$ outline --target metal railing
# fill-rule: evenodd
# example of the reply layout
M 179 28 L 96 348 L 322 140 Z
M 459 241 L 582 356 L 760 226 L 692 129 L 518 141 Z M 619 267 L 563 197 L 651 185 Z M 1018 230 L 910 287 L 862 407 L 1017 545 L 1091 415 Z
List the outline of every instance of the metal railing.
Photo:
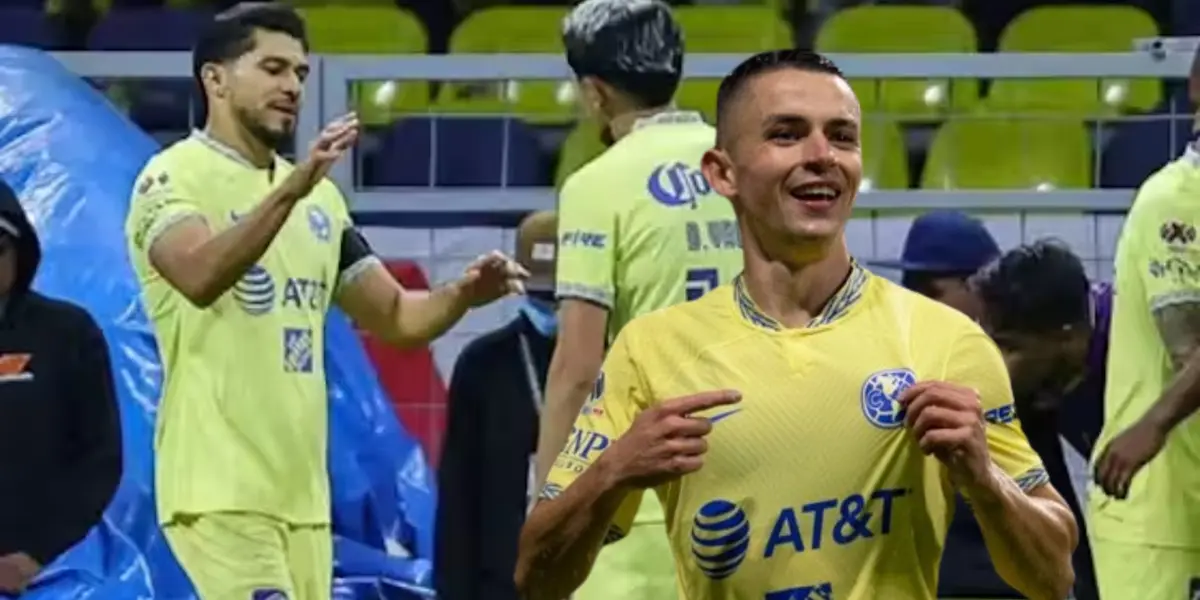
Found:
M 1136 51 L 1117 53 L 1045 54 L 880 54 L 830 55 L 849 78 L 892 79 L 1036 79 L 1081 78 L 1179 79 L 1189 74 L 1195 42 L 1139 40 Z M 302 148 L 317 134 L 323 122 L 352 109 L 351 85 L 359 80 L 446 81 L 568 80 L 572 76 L 563 58 L 556 55 L 313 56 L 306 92 L 307 99 L 298 121 L 297 148 Z M 865 210 L 955 208 L 972 210 L 1124 211 L 1131 202 L 1133 190 L 1111 189 L 1045 190 L 874 190 L 861 193 L 857 206 Z M 522 211 L 554 207 L 554 194 L 551 188 L 411 188 L 357 189 L 352 161 L 342 161 L 330 175 L 352 197 L 355 212 L 475 212 Z M 65 65 L 81 76 L 92 78 L 137 77 L 151 78 L 190 77 L 190 59 L 186 53 L 82 53 L 55 54 Z M 692 55 L 685 61 L 685 78 L 720 78 L 730 71 L 744 55 Z

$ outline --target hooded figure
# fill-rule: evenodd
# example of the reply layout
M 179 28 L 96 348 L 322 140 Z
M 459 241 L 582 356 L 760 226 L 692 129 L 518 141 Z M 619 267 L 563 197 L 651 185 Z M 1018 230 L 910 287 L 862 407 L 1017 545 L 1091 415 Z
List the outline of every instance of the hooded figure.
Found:
M 0 593 L 17 593 L 27 586 L 40 569 L 79 541 L 98 523 L 120 480 L 122 462 L 118 410 L 106 343 L 99 327 L 82 307 L 48 298 L 30 290 L 41 256 L 40 243 L 12 189 L 0 180 Z

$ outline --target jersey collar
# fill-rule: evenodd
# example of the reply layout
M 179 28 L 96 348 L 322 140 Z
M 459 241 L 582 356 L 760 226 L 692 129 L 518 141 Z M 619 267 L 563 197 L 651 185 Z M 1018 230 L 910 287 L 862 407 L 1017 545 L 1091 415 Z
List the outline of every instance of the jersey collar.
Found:
M 699 112 L 691 111 L 668 110 L 638 119 L 634 123 L 631 130 L 635 131 L 644 127 L 655 125 L 668 124 L 682 124 L 699 123 L 703 122 L 703 117 Z
M 861 297 L 868 278 L 867 271 L 856 262 L 852 262 L 850 273 L 846 280 L 830 299 L 820 313 L 811 319 L 805 328 L 814 328 L 831 323 L 847 314 L 849 310 Z M 733 288 L 735 300 L 740 313 L 745 320 L 756 327 L 773 331 L 782 331 L 786 328 L 776 320 L 762 312 L 757 306 L 746 290 L 742 275 L 738 275 L 734 282 Z
M 1183 159 L 1187 161 L 1193 168 L 1200 168 L 1200 150 L 1198 150 L 1197 145 L 1200 144 L 1200 139 L 1197 139 L 1188 144 L 1184 152 Z
M 241 165 L 250 169 L 259 170 L 259 167 L 257 167 L 236 150 L 213 137 L 203 130 L 198 129 L 194 129 L 191 134 L 192 138 L 207 146 L 212 150 Z M 274 163 L 268 170 L 274 171 Z

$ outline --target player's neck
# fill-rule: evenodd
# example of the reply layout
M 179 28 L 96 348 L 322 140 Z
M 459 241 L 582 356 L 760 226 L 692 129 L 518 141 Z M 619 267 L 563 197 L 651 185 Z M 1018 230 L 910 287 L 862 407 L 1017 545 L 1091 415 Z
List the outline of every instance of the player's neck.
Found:
M 839 242 L 816 260 L 801 263 L 770 259 L 750 260 L 746 262 L 743 278 L 748 293 L 759 309 L 787 328 L 803 328 L 823 310 L 827 303 L 846 281 L 852 266 L 852 260 L 844 244 Z
M 206 123 L 204 131 L 209 137 L 233 150 L 255 167 L 263 169 L 270 168 L 274 163 L 274 149 L 255 136 L 245 128 L 237 124 L 235 120 L 231 119 L 210 118 Z
M 614 142 L 619 140 L 628 135 L 633 129 L 638 120 L 654 116 L 661 113 L 675 110 L 670 106 L 665 106 L 649 109 L 635 109 L 620 113 L 611 119 L 609 123 L 609 130 Z

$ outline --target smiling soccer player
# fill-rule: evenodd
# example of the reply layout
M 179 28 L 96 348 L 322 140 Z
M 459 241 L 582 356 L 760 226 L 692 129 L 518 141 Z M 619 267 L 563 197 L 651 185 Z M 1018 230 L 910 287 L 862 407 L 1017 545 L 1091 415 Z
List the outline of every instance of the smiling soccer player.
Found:
M 744 275 L 698 299 L 635 319 L 622 330 L 605 361 L 601 381 L 548 479 L 546 499 L 535 507 L 522 533 L 516 581 L 528 600 L 559 600 L 582 581 L 606 537 L 626 531 L 645 489 L 652 489 L 665 506 L 681 597 L 687 600 L 834 598 L 841 600 L 929 600 L 935 597 L 938 565 L 956 487 L 970 500 L 999 573 L 1015 588 L 1034 600 L 1062 600 L 1072 584 L 1071 555 L 1077 536 L 1074 520 L 1015 421 L 1009 378 L 1000 352 L 981 329 L 963 314 L 872 275 L 852 261 L 843 237 L 862 175 L 859 104 L 837 67 L 820 55 L 787 49 L 751 57 L 723 81 L 718 96 L 717 146 L 703 160 L 706 177 L 735 207 L 743 241 Z M 985 410 L 1009 417 L 986 422 Z

